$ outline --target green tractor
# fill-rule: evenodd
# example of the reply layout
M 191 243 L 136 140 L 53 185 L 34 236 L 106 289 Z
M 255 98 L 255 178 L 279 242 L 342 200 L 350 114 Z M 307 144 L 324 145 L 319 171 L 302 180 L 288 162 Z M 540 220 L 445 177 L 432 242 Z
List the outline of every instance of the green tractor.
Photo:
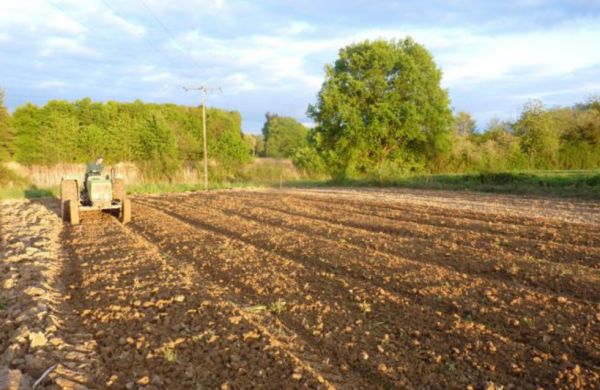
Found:
M 103 176 L 102 173 L 103 168 L 101 163 L 88 164 L 88 166 L 82 186 L 79 180 L 71 178 L 62 178 L 60 188 L 62 219 L 73 224 L 78 224 L 80 219 L 80 212 L 95 210 L 108 211 L 117 216 L 123 224 L 131 221 L 131 201 L 126 198 L 125 185 L 124 179 L 115 174 L 114 168 L 109 175 Z

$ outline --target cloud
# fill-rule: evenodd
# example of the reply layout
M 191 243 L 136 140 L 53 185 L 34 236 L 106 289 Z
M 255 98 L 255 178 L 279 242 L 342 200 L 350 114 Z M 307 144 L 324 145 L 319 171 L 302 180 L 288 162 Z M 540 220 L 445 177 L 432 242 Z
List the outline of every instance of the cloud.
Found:
M 541 97 L 553 102 L 568 104 L 600 88 L 594 81 L 600 77 L 600 7 L 597 2 L 582 0 L 568 5 L 556 0 L 516 0 L 505 2 L 435 1 L 427 9 L 407 2 L 383 1 L 374 6 L 365 2 L 350 2 L 339 0 L 278 3 L 274 1 L 258 2 L 239 0 L 184 0 L 178 1 L 144 0 L 152 12 L 145 9 L 138 0 L 6 0 L 0 15 L 0 66 L 5 70 L 1 81 L 6 90 L 8 104 L 14 107 L 29 93 L 42 103 L 60 93 L 61 97 L 128 100 L 137 99 L 196 104 L 197 99 L 181 92 L 181 86 L 203 84 L 223 87 L 223 94 L 211 96 L 211 103 L 242 112 L 245 128 L 259 130 L 265 111 L 291 115 L 304 122 L 307 105 L 313 102 L 324 78 L 323 66 L 336 60 L 339 48 L 366 39 L 412 37 L 430 50 L 444 74 L 443 85 L 449 89 L 453 104 L 459 109 L 474 112 L 481 123 L 490 115 L 512 115 L 527 97 Z
M 43 43 L 44 49 L 40 52 L 41 56 L 45 57 L 63 53 L 87 57 L 98 57 L 99 53 L 83 44 L 80 39 L 59 37 L 51 37 L 45 39 Z
M 578 86 L 574 87 L 570 87 L 558 89 L 553 89 L 538 91 L 531 91 L 526 93 L 510 95 L 506 98 L 521 101 L 525 100 L 538 99 L 542 99 L 564 95 L 576 93 L 587 93 L 592 94 L 592 93 L 600 91 L 600 82 L 588 82 Z
M 571 73 L 600 63 L 600 51 L 597 46 L 600 41 L 600 17 L 569 20 L 542 30 L 514 32 L 508 31 L 502 33 L 481 31 L 476 28 L 458 27 L 428 27 L 418 26 L 395 29 L 368 29 L 351 34 L 345 42 L 379 38 L 390 39 L 411 36 L 418 42 L 425 45 L 434 55 L 435 60 L 444 72 L 444 84 L 449 87 L 464 83 L 477 83 L 489 80 L 500 80 L 510 78 L 544 77 Z
M 111 27 L 113 27 L 130 35 L 137 38 L 144 36 L 146 29 L 142 26 L 135 22 L 127 20 L 111 11 L 107 11 L 102 13 L 102 19 L 104 23 Z

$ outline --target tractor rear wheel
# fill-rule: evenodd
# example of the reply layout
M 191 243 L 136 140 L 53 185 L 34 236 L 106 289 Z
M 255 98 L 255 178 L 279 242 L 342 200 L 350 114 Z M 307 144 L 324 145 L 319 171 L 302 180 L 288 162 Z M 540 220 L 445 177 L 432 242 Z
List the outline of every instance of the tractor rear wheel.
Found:
M 79 224 L 80 221 L 79 216 L 79 202 L 76 200 L 69 200 L 67 205 L 69 218 L 69 222 L 73 225 Z
M 78 190 L 77 181 L 70 179 L 65 179 L 61 181 L 60 189 L 61 205 L 61 216 L 64 221 L 69 222 L 70 220 L 70 213 L 69 202 L 73 201 L 78 210 L 79 197 Z
M 125 224 L 131 221 L 132 212 L 131 207 L 131 203 L 130 199 L 123 199 L 122 202 L 121 217 L 121 221 L 124 225 Z
M 115 200 L 123 201 L 125 199 L 126 193 L 125 187 L 125 183 L 124 179 L 120 178 L 116 178 L 113 180 L 112 187 L 112 198 Z

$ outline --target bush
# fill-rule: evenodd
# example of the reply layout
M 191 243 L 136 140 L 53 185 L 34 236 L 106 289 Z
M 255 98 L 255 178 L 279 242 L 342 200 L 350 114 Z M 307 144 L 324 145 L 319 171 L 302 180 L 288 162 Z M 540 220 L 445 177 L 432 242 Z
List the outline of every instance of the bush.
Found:
M 518 179 L 516 175 L 512 173 L 503 172 L 499 173 L 483 173 L 479 174 L 479 181 L 484 184 L 507 184 L 514 183 Z
M 326 165 L 324 161 L 314 148 L 308 146 L 304 146 L 306 147 L 299 148 L 295 153 L 293 157 L 293 162 L 296 167 L 305 175 L 311 177 L 319 177 L 325 175 L 327 171 Z

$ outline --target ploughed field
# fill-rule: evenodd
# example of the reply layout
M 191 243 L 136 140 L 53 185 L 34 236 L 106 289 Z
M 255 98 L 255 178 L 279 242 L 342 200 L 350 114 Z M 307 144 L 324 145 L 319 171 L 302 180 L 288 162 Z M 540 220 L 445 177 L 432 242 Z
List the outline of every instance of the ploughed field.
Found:
M 72 375 L 68 379 L 91 387 L 138 388 L 409 388 L 600 388 L 600 203 L 581 201 L 409 190 L 326 190 L 240 190 L 133 198 L 133 222 L 124 226 L 107 214 L 83 214 L 81 225 L 61 227 L 62 264 L 60 279 L 71 315 L 67 321 L 93 345 L 85 360 L 94 363 L 71 366 L 83 376 Z

